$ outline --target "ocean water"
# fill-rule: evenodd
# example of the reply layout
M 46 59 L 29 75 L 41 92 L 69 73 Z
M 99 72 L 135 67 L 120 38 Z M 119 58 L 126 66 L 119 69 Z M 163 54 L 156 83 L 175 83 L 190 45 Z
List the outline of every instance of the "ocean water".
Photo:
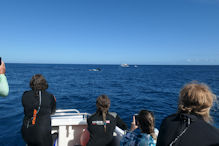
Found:
M 111 100 L 111 104 L 110 111 L 116 111 L 120 116 L 129 126 L 132 119 L 132 115 L 142 109 L 146 109 L 154 111 L 156 122 L 156 127 L 159 127 L 163 118 L 168 115 L 176 112 L 179 91 L 183 85 L 194 80 L 205 83 L 210 86 L 213 92 L 217 95 L 219 95 L 219 66 L 167 66 L 139 65 L 136 69 L 133 65 L 128 68 L 123 68 L 118 65 L 74 65 L 24 64 L 6 64 L 7 70 L 7 76 L 10 88 L 10 93 L 8 97 L 4 98 L 0 98 L 0 145 L 11 146 L 20 146 L 25 145 L 22 139 L 20 129 L 22 124 L 23 114 L 23 108 L 21 102 L 21 98 L 24 91 L 29 90 L 29 82 L 32 76 L 37 73 L 43 74 L 47 80 L 49 85 L 48 91 L 55 95 L 57 99 L 57 109 L 75 108 L 82 112 L 94 113 L 96 109 L 95 104 L 96 98 L 101 94 L 107 94 Z M 211 112 L 214 119 L 214 125 L 219 128 L 219 113 L 218 106 L 215 104 Z M 102 70 L 98 72 L 88 71 L 94 68 L 101 68 Z

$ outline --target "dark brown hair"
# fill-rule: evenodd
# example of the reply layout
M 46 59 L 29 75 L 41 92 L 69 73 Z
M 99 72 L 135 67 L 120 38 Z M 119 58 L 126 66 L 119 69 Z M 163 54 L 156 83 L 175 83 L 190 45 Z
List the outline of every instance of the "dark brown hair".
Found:
M 96 102 L 97 112 L 98 114 L 102 114 L 104 125 L 104 129 L 106 133 L 106 115 L 109 109 L 110 105 L 110 100 L 107 95 L 101 95 L 97 98 Z
M 48 89 L 48 84 L 46 80 L 43 76 L 44 75 L 39 74 L 35 74 L 32 78 L 30 82 L 30 87 L 33 91 L 37 92 L 41 90 L 43 91 L 47 89 Z
M 155 124 L 155 120 L 154 115 L 151 111 L 145 110 L 141 110 L 138 115 L 138 125 L 139 127 L 142 131 L 142 133 L 146 133 L 151 135 L 155 141 L 157 139 L 157 135 L 156 137 L 154 130 Z

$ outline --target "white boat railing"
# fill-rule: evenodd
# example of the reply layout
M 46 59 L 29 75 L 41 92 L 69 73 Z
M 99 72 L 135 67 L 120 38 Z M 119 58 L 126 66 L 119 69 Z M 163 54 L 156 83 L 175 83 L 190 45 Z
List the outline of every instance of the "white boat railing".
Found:
M 81 134 L 87 126 L 87 116 L 91 114 L 87 113 L 81 113 L 76 109 L 58 109 L 54 115 L 52 115 L 51 119 L 53 120 L 51 121 L 52 127 L 52 133 L 58 133 L 58 137 L 56 142 L 56 146 L 68 146 L 79 145 L 80 143 L 80 138 Z
M 56 113 L 65 112 L 73 112 L 80 113 L 79 110 L 75 109 L 58 109 L 57 108 Z
M 76 109 L 61 109 L 63 110 L 59 109 L 55 111 L 57 112 L 53 115 L 51 116 L 54 117 L 60 117 L 64 118 L 66 116 L 83 116 L 86 120 L 87 116 L 91 115 L 88 113 L 81 113 Z

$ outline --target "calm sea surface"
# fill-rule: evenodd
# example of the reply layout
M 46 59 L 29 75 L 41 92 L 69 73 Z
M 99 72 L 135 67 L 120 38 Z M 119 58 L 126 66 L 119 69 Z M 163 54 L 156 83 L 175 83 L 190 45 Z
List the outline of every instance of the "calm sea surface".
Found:
M 75 108 L 82 112 L 94 113 L 96 109 L 95 102 L 98 95 L 103 94 L 107 94 L 111 100 L 111 106 L 110 111 L 116 111 L 120 116 L 129 126 L 132 119 L 132 115 L 143 109 L 148 109 L 154 111 L 156 120 L 156 127 L 159 127 L 161 122 L 164 117 L 176 111 L 179 90 L 184 84 L 194 80 L 208 84 L 216 95 L 219 95 L 219 66 L 157 66 L 139 65 L 136 69 L 133 65 L 128 68 L 123 68 L 118 65 L 64 65 L 28 64 L 7 64 L 7 76 L 10 88 L 10 93 L 8 97 L 4 98 L 0 98 L 0 145 L 11 146 L 19 145 L 24 145 L 21 135 L 20 129 L 22 124 L 23 114 L 23 108 L 21 104 L 21 97 L 24 91 L 29 90 L 29 82 L 32 76 L 37 73 L 43 74 L 49 83 L 49 87 L 48 91 L 55 95 L 57 99 L 57 109 Z M 219 113 L 218 106 L 214 105 L 211 113 L 214 119 L 214 125 L 219 128 Z M 101 68 L 102 70 L 98 72 L 88 71 L 94 68 Z

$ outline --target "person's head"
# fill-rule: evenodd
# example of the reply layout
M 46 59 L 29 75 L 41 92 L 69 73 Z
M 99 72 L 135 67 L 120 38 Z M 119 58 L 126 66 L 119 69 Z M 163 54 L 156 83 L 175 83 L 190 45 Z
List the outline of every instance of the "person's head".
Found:
M 33 76 L 30 82 L 30 88 L 34 91 L 38 91 L 42 90 L 43 91 L 47 89 L 48 87 L 48 85 L 46 80 L 41 74 L 37 74 Z
M 97 112 L 98 114 L 102 114 L 104 124 L 104 128 L 106 132 L 106 115 L 109 109 L 110 105 L 110 100 L 107 95 L 101 95 L 97 98 L 96 102 Z
M 215 98 L 215 96 L 211 91 L 208 86 L 202 83 L 190 83 L 186 85 L 181 89 L 179 96 L 178 112 L 189 113 L 189 114 L 192 113 L 196 114 L 201 115 L 206 122 L 211 122 L 212 120 L 212 119 L 210 115 L 210 110 L 213 104 L 213 102 Z
M 154 116 L 152 112 L 147 110 L 142 110 L 138 113 L 137 120 L 136 118 L 139 128 L 141 129 L 142 133 L 145 133 L 149 134 L 154 133 L 155 121 L 155 120 Z
M 96 103 L 97 111 L 101 113 L 103 112 L 106 113 L 108 112 L 110 105 L 110 100 L 107 95 L 101 95 L 97 98 Z

